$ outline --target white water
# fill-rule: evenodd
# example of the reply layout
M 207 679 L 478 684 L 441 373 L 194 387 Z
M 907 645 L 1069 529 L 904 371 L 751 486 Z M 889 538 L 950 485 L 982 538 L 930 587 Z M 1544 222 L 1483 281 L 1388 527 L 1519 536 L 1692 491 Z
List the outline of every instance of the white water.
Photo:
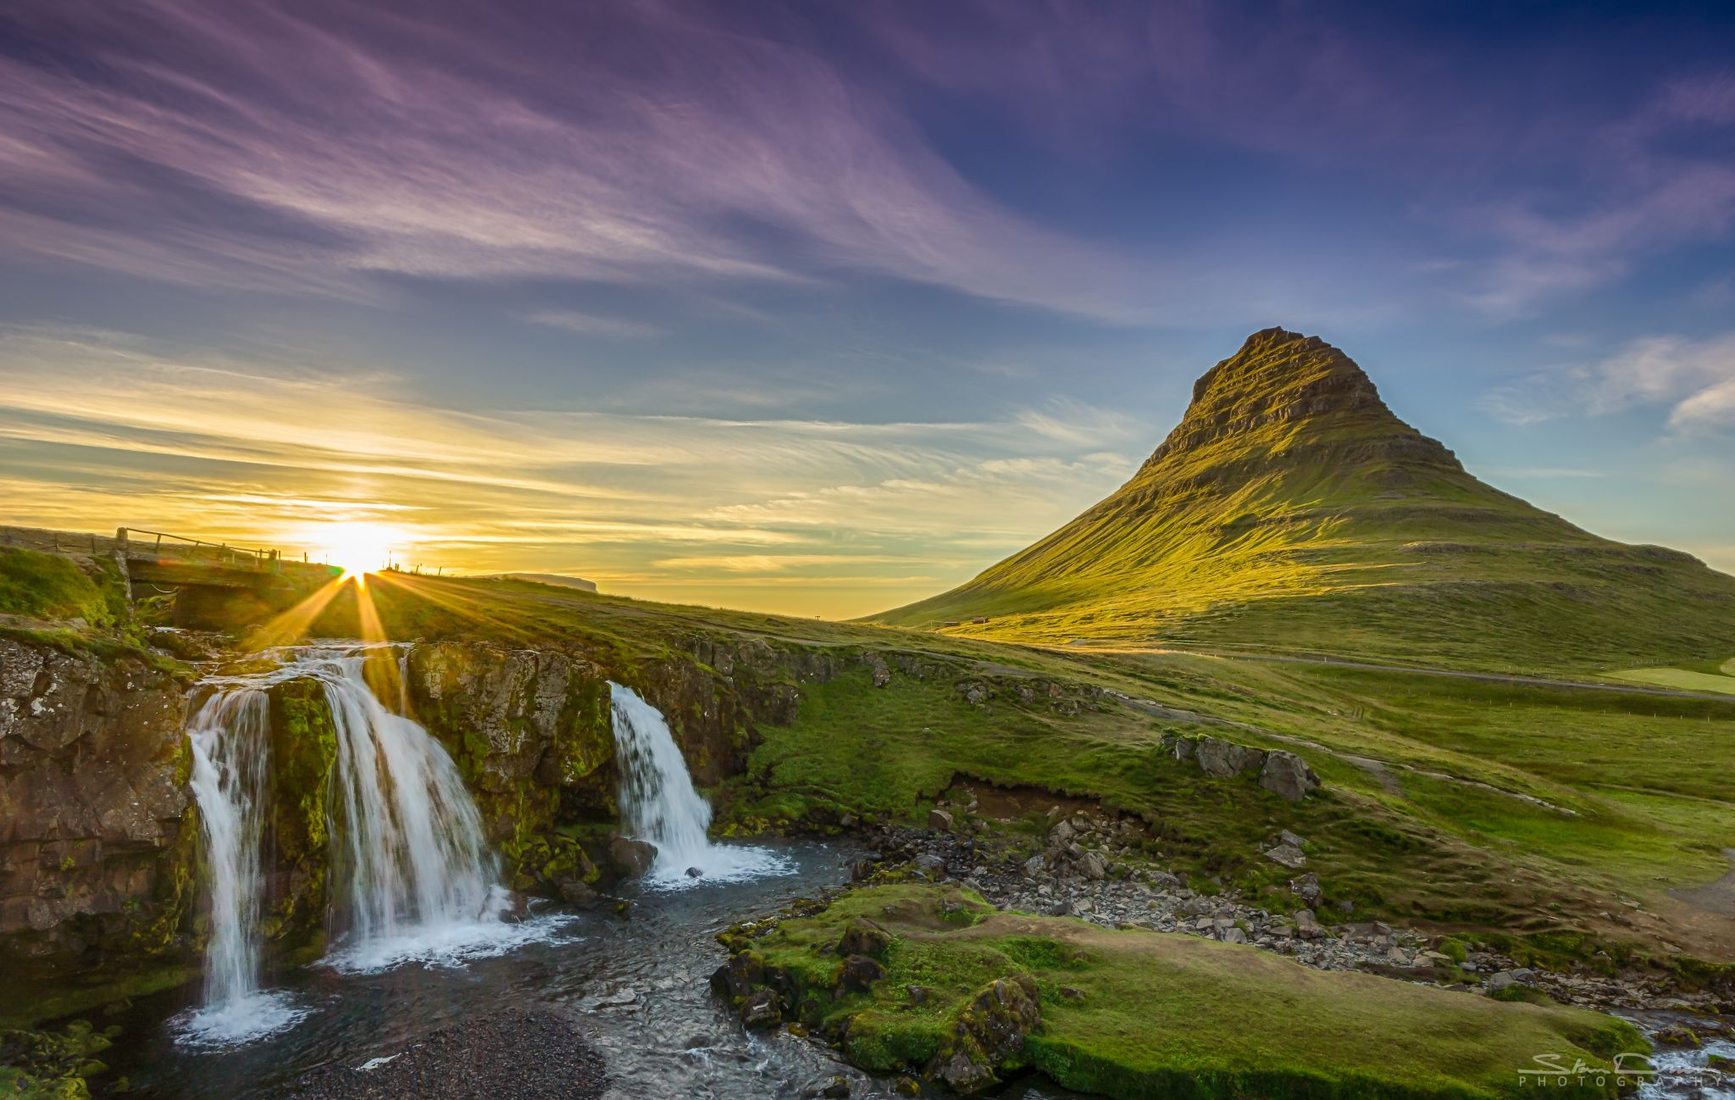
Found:
M 259 912 L 263 884 L 260 863 L 265 785 L 269 764 L 269 721 L 267 693 L 257 686 L 236 686 L 217 691 L 195 712 L 188 729 L 193 759 L 191 782 L 206 843 L 210 882 L 210 936 L 207 948 L 203 1007 L 186 1018 L 182 1026 L 183 1039 L 193 1045 L 231 1045 L 267 1035 L 291 1026 L 305 1014 L 281 996 L 260 990 Z
M 708 836 L 712 807 L 695 789 L 683 757 L 661 713 L 628 687 L 611 682 L 613 728 L 620 774 L 619 802 L 624 825 L 629 835 L 653 844 L 658 851 L 654 865 L 644 878 L 646 884 L 671 890 L 711 882 L 726 882 L 790 873 L 794 867 L 788 859 L 763 848 L 711 843 Z
M 433 965 L 457 965 L 544 938 L 565 920 L 558 917 L 509 923 L 501 919 L 510 902 L 485 839 L 479 813 L 448 753 L 421 725 L 383 706 L 363 677 L 369 650 L 288 650 L 286 663 L 266 673 L 226 679 L 188 727 L 194 758 L 192 784 L 207 838 L 211 921 L 204 1006 L 180 1021 L 181 1039 L 191 1045 L 234 1045 L 281 1030 L 307 1015 L 284 996 L 260 990 L 260 902 L 264 887 L 260 858 L 270 763 L 268 686 L 288 679 L 309 678 L 321 681 L 337 735 L 335 788 L 328 802 L 333 849 L 334 925 L 343 931 L 326 964 L 344 972 L 374 972 L 412 961 Z

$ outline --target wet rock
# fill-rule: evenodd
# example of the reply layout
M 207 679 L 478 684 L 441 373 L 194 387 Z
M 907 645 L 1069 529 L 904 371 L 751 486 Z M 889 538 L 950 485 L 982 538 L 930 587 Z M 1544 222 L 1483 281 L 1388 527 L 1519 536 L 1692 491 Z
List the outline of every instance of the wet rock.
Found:
M 610 860 L 621 875 L 632 877 L 641 876 L 650 870 L 655 862 L 657 851 L 654 845 L 644 841 L 618 835 L 610 841 L 608 852 Z
M 594 909 L 604 904 L 607 900 L 591 886 L 581 880 L 571 879 L 560 882 L 559 889 L 562 899 L 568 904 L 581 909 Z
M 698 878 L 703 876 L 703 871 L 697 867 L 688 867 L 685 872 L 686 877 L 693 878 Z
M 741 1006 L 740 1015 L 743 1024 L 750 1030 L 764 1030 L 777 1027 L 782 1021 L 781 1007 L 777 996 L 773 990 L 763 988 L 749 992 Z
M 803 1089 L 801 1094 L 804 1100 L 817 1100 L 818 1097 L 833 1100 L 850 1097 L 851 1087 L 847 1078 L 841 1075 L 833 1075 L 825 1080 L 808 1085 Z
M 733 1001 L 747 997 L 764 977 L 763 963 L 755 952 L 743 951 L 734 955 L 711 975 L 710 982 L 712 989 L 720 996 Z

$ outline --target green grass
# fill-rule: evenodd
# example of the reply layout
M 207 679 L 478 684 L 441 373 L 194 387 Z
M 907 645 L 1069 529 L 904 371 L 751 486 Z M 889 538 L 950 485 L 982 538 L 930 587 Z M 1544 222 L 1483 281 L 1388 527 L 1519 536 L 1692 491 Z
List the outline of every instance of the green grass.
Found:
M 0 547 L 0 613 L 35 619 L 64 621 L 82 617 L 90 628 L 109 628 L 125 618 L 125 597 L 114 565 L 106 561 L 92 564 L 90 574 L 69 557 L 15 547 Z
M 1517 1070 L 1534 1067 L 1533 1056 L 1548 1053 L 1607 1067 L 1614 1053 L 1649 1049 L 1630 1025 L 1606 1016 L 1550 1005 L 1514 1004 L 1357 973 L 1314 971 L 1269 952 L 1189 936 L 1101 929 L 1079 921 L 996 912 L 977 898 L 950 888 L 888 884 L 852 890 L 815 915 L 785 919 L 771 934 L 744 941 L 770 971 L 789 977 L 809 1023 L 842 1034 L 850 1058 L 874 1070 L 920 1069 L 946 1041 L 961 1009 L 990 982 L 1026 973 L 1036 980 L 1043 1022 L 1015 1061 L 1037 1068 L 1065 1086 L 1115 1097 L 1505 1097 L 1523 1094 Z M 839 959 L 831 950 L 852 922 L 876 921 L 894 936 L 882 959 L 888 974 L 870 993 L 831 999 Z M 1615 1096 L 1613 1081 L 1567 1094 Z M 927 991 L 919 1003 L 906 992 L 911 984 Z
M 1610 673 L 1611 677 L 1634 682 L 1692 691 L 1707 691 L 1735 695 L 1735 671 L 1712 673 L 1671 667 L 1633 669 Z M 1721 667 L 1728 669 L 1732 663 L 1726 663 Z
M 969 636 L 1052 644 L 1081 639 L 1170 644 L 1255 646 L 1504 671 L 1597 670 L 1726 656 L 1735 645 L 1735 580 L 1677 552 L 1604 540 L 1475 479 L 1445 450 L 1390 414 L 1356 366 L 1330 345 L 1281 332 L 1263 333 L 1201 380 L 1189 412 L 1161 449 L 1121 488 L 1067 525 L 954 590 L 875 617 L 878 621 Z

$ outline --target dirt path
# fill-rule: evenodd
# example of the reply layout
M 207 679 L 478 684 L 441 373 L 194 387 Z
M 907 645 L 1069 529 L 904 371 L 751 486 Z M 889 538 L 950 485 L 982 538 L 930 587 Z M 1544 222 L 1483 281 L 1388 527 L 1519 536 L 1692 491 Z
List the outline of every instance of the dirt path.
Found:
M 1724 855 L 1731 861 L 1731 870 L 1717 881 L 1698 887 L 1672 891 L 1673 896 L 1694 906 L 1722 916 L 1735 917 L 1735 849 L 1724 849 Z

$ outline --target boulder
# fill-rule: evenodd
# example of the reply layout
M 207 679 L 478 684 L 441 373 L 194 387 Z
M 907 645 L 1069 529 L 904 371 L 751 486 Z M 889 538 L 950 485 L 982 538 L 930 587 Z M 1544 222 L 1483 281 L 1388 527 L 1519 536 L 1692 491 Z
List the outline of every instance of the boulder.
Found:
M 1027 1036 L 1041 1027 L 1040 997 L 1036 984 L 1027 974 L 1010 978 L 995 980 L 977 994 L 960 1014 L 949 1036 L 928 1067 L 927 1076 L 941 1080 L 958 1093 L 971 1094 L 998 1084 L 997 1069 L 1023 1049 Z
M 928 828 L 932 830 L 949 832 L 953 828 L 954 820 L 950 812 L 939 809 L 932 809 L 928 816 Z
M 862 955 L 881 959 L 892 942 L 892 936 L 884 927 L 867 918 L 857 918 L 847 927 L 837 946 L 837 953 L 843 956 Z
M 1300 848 L 1292 844 L 1282 843 L 1267 850 L 1264 854 L 1267 859 L 1291 870 L 1300 870 L 1306 866 L 1306 857 Z
M 1265 763 L 1266 755 L 1263 751 L 1212 737 L 1197 738 L 1196 756 L 1200 769 L 1209 775 L 1225 778 L 1256 770 Z
M 781 1007 L 774 991 L 766 988 L 761 988 L 748 994 L 741 1006 L 740 1014 L 742 1022 L 749 1030 L 763 1030 L 777 1027 L 782 1021 Z
M 608 850 L 609 858 L 618 872 L 624 876 L 635 877 L 644 875 L 654 865 L 657 853 L 656 847 L 648 842 L 623 836 L 617 836 L 611 840 Z
M 1315 908 L 1323 898 L 1323 889 L 1316 874 L 1310 872 L 1290 881 L 1290 889 L 1311 908 Z
M 883 979 L 887 973 L 884 966 L 876 960 L 866 955 L 852 955 L 846 959 L 840 968 L 835 988 L 835 995 L 840 997 L 855 993 L 867 993 L 871 991 L 873 984 Z
M 1301 757 L 1293 753 L 1279 750 L 1267 754 L 1259 778 L 1260 786 L 1291 802 L 1299 802 L 1321 785 L 1317 776 Z

